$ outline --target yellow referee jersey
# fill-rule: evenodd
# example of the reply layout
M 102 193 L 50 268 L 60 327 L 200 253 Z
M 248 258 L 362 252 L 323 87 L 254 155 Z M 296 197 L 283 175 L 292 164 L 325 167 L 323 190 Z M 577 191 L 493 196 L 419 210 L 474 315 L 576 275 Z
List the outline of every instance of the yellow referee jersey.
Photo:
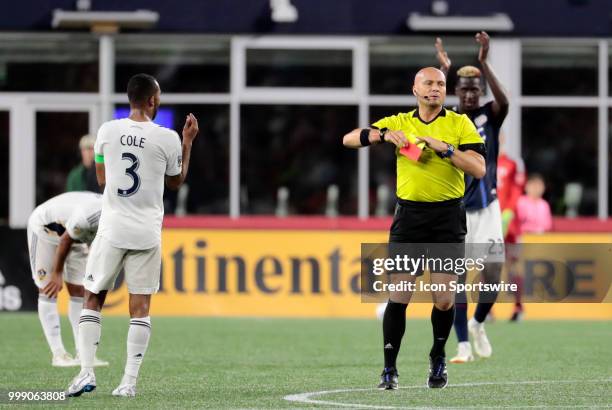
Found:
M 425 148 L 418 161 L 414 161 L 407 158 L 396 149 L 397 165 L 397 197 L 406 200 L 422 202 L 436 202 L 463 197 L 465 191 L 464 172 L 452 164 L 449 158 L 441 159 L 433 150 Z M 469 118 L 464 114 L 460 114 L 442 108 L 441 112 L 432 121 L 426 122 L 421 119 L 417 110 L 386 117 L 374 123 L 373 126 L 379 129 L 385 128 L 395 131 L 402 131 L 408 140 L 413 143 L 416 137 L 429 136 L 453 145 L 460 150 L 473 149 L 476 143 L 479 149 L 475 150 L 483 152 L 483 140 Z

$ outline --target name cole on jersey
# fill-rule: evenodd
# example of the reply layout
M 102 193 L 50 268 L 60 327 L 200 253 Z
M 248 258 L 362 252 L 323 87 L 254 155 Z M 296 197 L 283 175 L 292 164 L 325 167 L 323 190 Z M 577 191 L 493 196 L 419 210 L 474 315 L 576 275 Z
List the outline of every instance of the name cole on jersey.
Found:
M 124 146 L 131 146 L 139 148 L 144 148 L 144 144 L 147 138 L 130 135 L 127 135 L 123 134 L 120 138 L 120 144 Z

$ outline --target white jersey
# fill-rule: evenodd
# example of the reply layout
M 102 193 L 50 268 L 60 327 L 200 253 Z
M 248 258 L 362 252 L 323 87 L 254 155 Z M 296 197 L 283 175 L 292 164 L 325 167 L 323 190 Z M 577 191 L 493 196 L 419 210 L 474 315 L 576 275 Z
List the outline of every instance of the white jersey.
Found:
M 123 249 L 149 249 L 161 244 L 161 229 L 164 211 L 163 198 L 165 175 L 175 176 L 181 173 L 182 159 L 181 143 L 178 134 L 174 131 L 157 125 L 152 122 L 137 122 L 127 118 L 105 122 L 99 129 L 94 149 L 96 156 L 103 155 L 104 159 L 106 184 L 103 196 L 102 215 L 97 235 L 105 238 L 112 246 Z
M 29 219 L 28 226 L 39 238 L 57 244 L 59 243 L 59 237 L 66 231 L 73 240 L 89 244 L 93 241 L 96 234 L 101 213 L 102 201 L 101 195 L 96 193 L 82 191 L 84 192 L 69 192 L 56 196 L 41 204 L 34 210 Z

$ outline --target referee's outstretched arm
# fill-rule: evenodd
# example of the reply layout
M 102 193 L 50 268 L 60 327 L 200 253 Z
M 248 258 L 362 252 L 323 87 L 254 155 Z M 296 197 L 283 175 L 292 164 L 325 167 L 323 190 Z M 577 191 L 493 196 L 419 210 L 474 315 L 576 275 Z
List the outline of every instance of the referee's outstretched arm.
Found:
M 407 139 L 402 131 L 397 131 L 387 130 L 381 138 L 381 130 L 366 128 L 357 128 L 343 136 L 343 145 L 349 148 L 359 148 L 384 142 L 388 142 L 393 144 L 400 148 L 405 147 Z

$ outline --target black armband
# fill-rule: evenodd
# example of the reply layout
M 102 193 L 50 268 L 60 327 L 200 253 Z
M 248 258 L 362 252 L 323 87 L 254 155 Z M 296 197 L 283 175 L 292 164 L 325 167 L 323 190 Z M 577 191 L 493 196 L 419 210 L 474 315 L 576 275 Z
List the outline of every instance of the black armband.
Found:
M 476 152 L 483 156 L 485 159 L 486 157 L 486 153 L 485 144 L 483 143 L 475 143 L 473 144 L 462 144 L 458 147 L 460 151 L 464 151 L 471 150 Z
M 366 128 L 367 129 L 362 129 L 360 133 L 360 142 L 362 146 L 367 146 L 371 145 L 371 143 L 369 139 L 370 129 Z

